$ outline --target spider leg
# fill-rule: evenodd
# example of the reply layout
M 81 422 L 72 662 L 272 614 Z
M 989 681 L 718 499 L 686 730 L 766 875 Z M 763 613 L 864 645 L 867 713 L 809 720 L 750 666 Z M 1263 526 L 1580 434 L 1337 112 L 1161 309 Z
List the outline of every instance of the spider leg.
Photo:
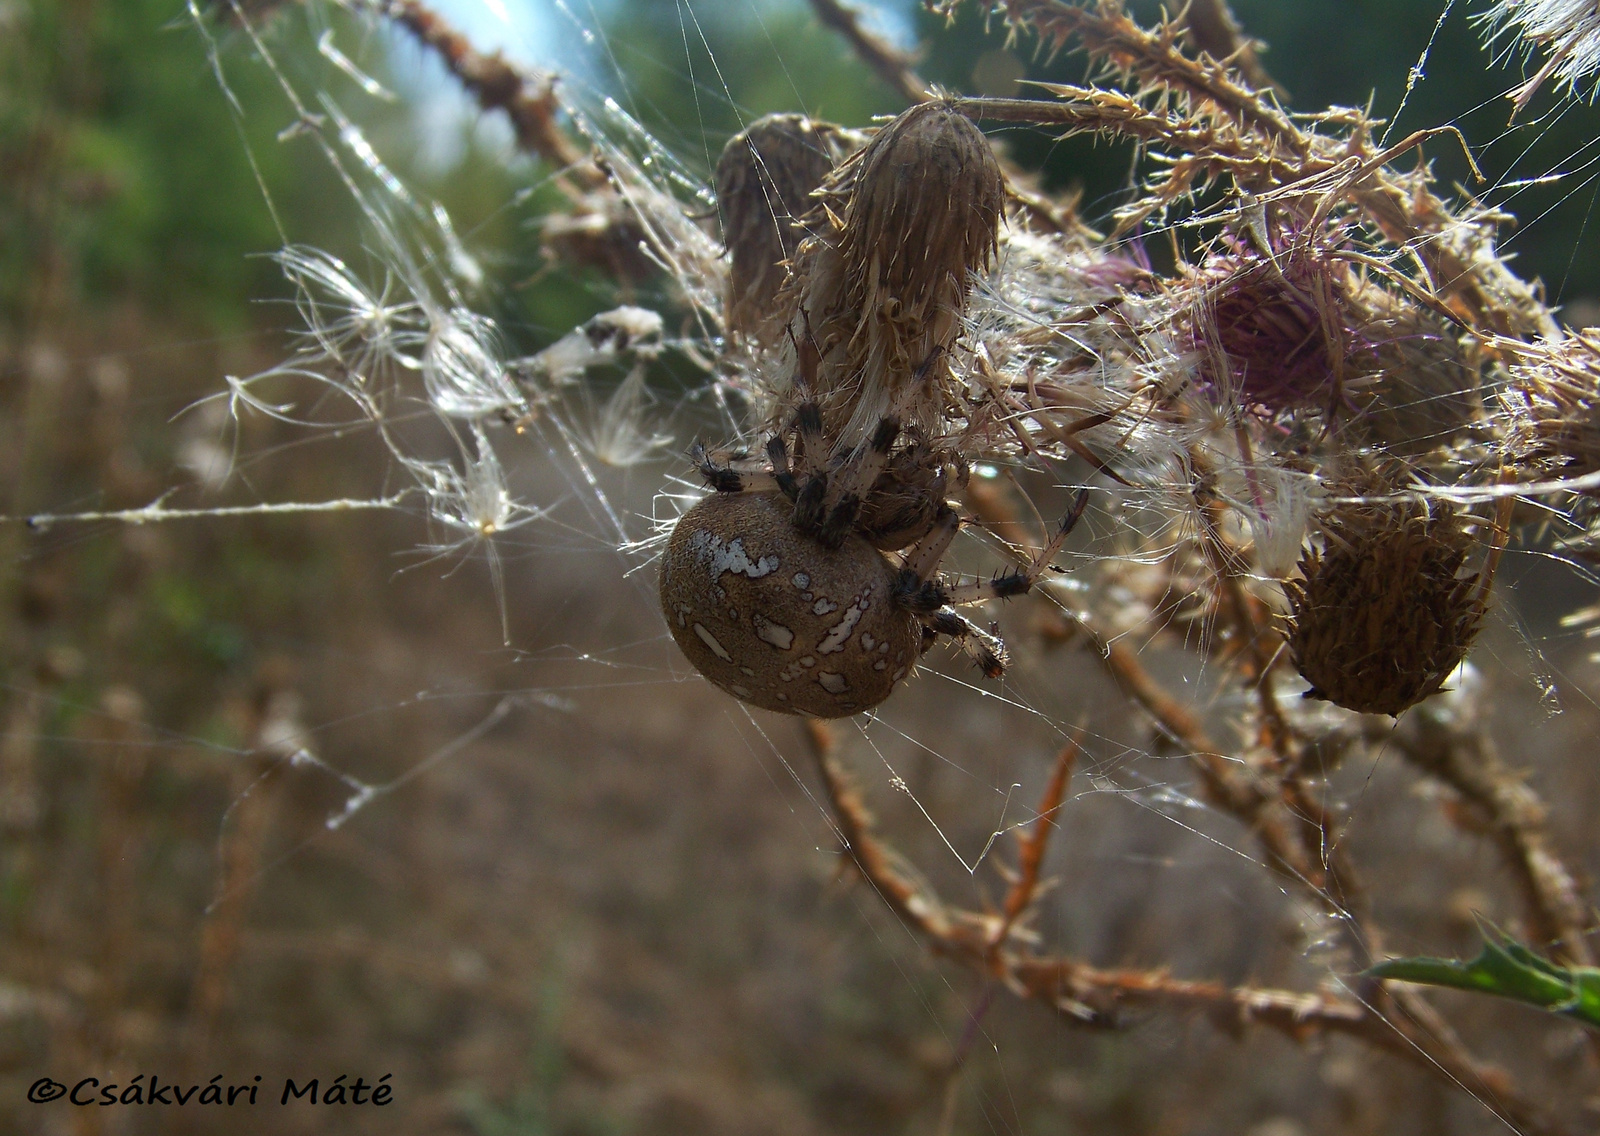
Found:
M 888 461 L 889 454 L 900 431 L 900 424 L 897 418 L 886 416 L 879 423 L 870 441 L 851 455 L 842 469 L 833 476 L 833 503 L 816 537 L 825 547 L 837 549 L 852 530 L 861 511 L 863 499 L 872 488 Z
M 1002 676 L 1011 662 L 1004 643 L 999 637 L 983 629 L 970 620 L 949 609 L 943 609 L 929 615 L 919 616 L 925 627 L 956 639 L 986 677 L 997 678 Z
M 796 427 L 799 437 L 798 455 L 799 472 L 803 478 L 795 501 L 794 524 L 801 533 L 812 536 L 820 535 L 826 517 L 825 506 L 829 479 L 826 464 L 827 451 L 820 409 L 814 401 L 801 403 L 796 416 Z
M 918 616 L 932 615 L 945 605 L 945 587 L 933 576 L 960 526 L 960 517 L 947 506 L 942 506 L 931 528 L 908 553 L 895 585 L 894 601 Z
M 1004 599 L 1027 593 L 1049 567 L 1052 560 L 1081 517 L 1088 502 L 1089 490 L 1085 488 L 1080 491 L 1073 505 L 1064 516 L 1053 538 L 1032 560 L 1025 568 L 1001 574 L 988 581 L 979 581 L 971 584 L 952 586 L 937 585 L 938 594 L 945 605 L 964 605 L 994 598 Z
M 710 487 L 717 493 L 749 493 L 770 492 L 782 486 L 777 478 L 761 464 L 742 456 L 712 455 L 701 443 L 697 442 L 690 448 L 689 455 Z
M 773 471 L 773 477 L 778 487 L 791 502 L 796 500 L 799 490 L 798 481 L 790 469 L 788 450 L 781 435 L 774 434 L 767 443 L 767 455 Z

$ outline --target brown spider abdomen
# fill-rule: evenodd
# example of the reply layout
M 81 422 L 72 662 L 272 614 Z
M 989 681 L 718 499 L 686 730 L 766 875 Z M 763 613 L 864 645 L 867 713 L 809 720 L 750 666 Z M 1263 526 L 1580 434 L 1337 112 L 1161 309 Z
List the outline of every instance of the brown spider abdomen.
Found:
M 746 703 L 779 712 L 835 719 L 869 709 L 885 701 L 897 683 L 914 669 L 923 635 L 918 619 L 893 600 L 898 569 L 862 538 L 852 533 L 837 550 L 830 550 L 793 528 L 791 503 L 777 494 L 715 494 L 696 504 L 676 524 L 661 566 L 660 601 L 673 636 L 688 659 L 707 679 Z

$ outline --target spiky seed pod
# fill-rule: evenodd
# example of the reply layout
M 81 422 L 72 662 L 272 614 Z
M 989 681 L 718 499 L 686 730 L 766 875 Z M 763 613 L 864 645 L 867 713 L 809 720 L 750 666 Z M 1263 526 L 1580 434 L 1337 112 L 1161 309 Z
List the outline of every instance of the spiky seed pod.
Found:
M 1479 393 L 1481 359 L 1476 340 L 1457 331 L 1441 318 L 1410 299 L 1370 285 L 1360 290 L 1354 301 L 1362 346 L 1351 352 L 1346 390 L 1359 413 L 1353 419 L 1367 438 L 1394 454 L 1412 457 L 1446 446 L 1482 411 Z
M 1300 578 L 1285 582 L 1291 609 L 1287 642 L 1297 669 L 1312 686 L 1305 696 L 1324 699 L 1356 712 L 1397 715 L 1436 692 L 1465 656 L 1480 629 L 1485 601 L 1478 574 L 1463 572 L 1472 543 L 1460 518 L 1449 507 L 1409 501 L 1340 506 L 1321 519 L 1321 547 L 1306 550 L 1299 565 Z
M 877 133 L 866 147 L 837 169 L 825 185 L 812 236 L 797 257 L 797 315 L 792 331 L 816 346 L 816 374 L 804 376 L 809 396 L 821 405 L 828 432 L 848 447 L 859 443 L 891 408 L 906 422 L 938 435 L 948 364 L 940 357 L 956 342 L 974 273 L 986 270 L 994 262 L 1005 195 L 1004 176 L 985 136 L 946 99 L 911 107 Z
M 1239 404 L 1279 412 L 1303 408 L 1335 409 L 1341 401 L 1350 336 L 1347 303 L 1336 266 L 1313 250 L 1293 246 L 1270 258 L 1253 250 L 1215 255 L 1201 265 L 1190 323 L 1194 345 L 1201 355 L 1201 374 L 1208 384 Z
M 784 321 L 776 309 L 776 297 L 802 234 L 796 223 L 811 207 L 810 197 L 845 154 L 859 146 L 859 136 L 842 128 L 797 114 L 775 114 L 759 119 L 727 142 L 716 167 L 716 191 L 725 245 L 732 258 L 725 312 L 728 331 L 770 340 Z
M 1524 349 L 1523 359 L 1512 369 L 1513 385 L 1502 397 L 1502 407 L 1508 417 L 1505 446 L 1508 463 L 1531 480 L 1580 476 L 1600 471 L 1600 329 L 1589 328 L 1561 340 L 1546 340 Z
M 938 100 L 908 109 L 876 135 L 861 154 L 841 244 L 849 297 L 861 299 L 864 314 L 889 304 L 902 310 L 881 312 L 882 317 L 927 324 L 942 316 L 947 324 L 963 309 L 971 273 L 988 269 L 997 250 L 999 222 L 1004 202 L 1004 177 L 985 135 L 950 103 Z M 906 365 L 919 365 L 914 350 Z

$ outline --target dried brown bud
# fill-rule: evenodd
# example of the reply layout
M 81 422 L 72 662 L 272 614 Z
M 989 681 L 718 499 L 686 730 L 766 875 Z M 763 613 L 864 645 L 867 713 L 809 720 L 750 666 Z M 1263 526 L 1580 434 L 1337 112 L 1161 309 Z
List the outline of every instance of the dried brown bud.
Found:
M 1436 692 L 1465 656 L 1479 630 L 1485 605 L 1479 575 L 1462 573 L 1472 543 L 1460 518 L 1448 507 L 1413 501 L 1340 506 L 1322 519 L 1322 547 L 1307 550 L 1298 566 L 1302 578 L 1285 584 L 1292 611 L 1287 641 L 1296 667 L 1312 686 L 1305 696 L 1324 699 L 1357 712 L 1396 715 Z
M 777 318 L 775 299 L 802 233 L 796 223 L 811 207 L 810 197 L 846 153 L 860 143 L 853 132 L 797 114 L 773 114 L 758 120 L 727 143 L 717 163 L 716 190 L 725 243 L 732 261 L 725 311 L 728 331 L 766 338 L 783 322 Z
M 1004 176 L 985 136 L 947 100 L 937 100 L 908 109 L 877 133 L 864 149 L 837 169 L 820 192 L 824 204 L 807 220 L 815 233 L 797 253 L 798 317 L 790 330 L 813 345 L 817 361 L 814 374 L 806 374 L 807 396 L 821 405 L 829 433 L 851 447 L 863 439 L 881 417 L 890 413 L 935 435 L 941 429 L 947 364 L 941 357 L 957 338 L 973 275 L 993 264 L 1005 195 Z
M 841 244 L 848 287 L 868 308 L 890 303 L 904 312 L 902 319 L 929 321 L 941 308 L 958 312 L 964 306 L 969 274 L 989 268 L 995 254 L 1004 195 L 1004 176 L 985 136 L 948 101 L 932 101 L 908 109 L 878 133 L 862 152 L 856 168 Z
M 1359 310 L 1361 347 L 1348 360 L 1347 393 L 1360 412 L 1351 419 L 1372 440 L 1391 453 L 1413 457 L 1447 444 L 1480 413 L 1479 381 L 1480 359 L 1476 341 L 1415 302 L 1374 286 L 1359 291 L 1354 305 Z
M 1502 396 L 1502 405 L 1510 418 L 1506 445 L 1508 462 L 1532 480 L 1582 476 L 1600 471 L 1600 328 L 1590 328 L 1561 339 L 1547 339 L 1522 348 L 1522 361 L 1513 368 L 1513 386 Z

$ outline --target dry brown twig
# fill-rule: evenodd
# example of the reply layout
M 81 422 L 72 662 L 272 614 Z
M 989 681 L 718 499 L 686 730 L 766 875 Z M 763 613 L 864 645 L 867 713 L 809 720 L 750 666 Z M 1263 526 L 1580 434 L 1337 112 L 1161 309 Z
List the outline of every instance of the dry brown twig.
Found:
M 809 0 L 819 22 L 837 32 L 847 40 L 860 58 L 886 83 L 911 103 L 924 102 L 929 96 L 928 86 L 915 72 L 912 59 L 863 27 L 858 13 L 840 0 Z
M 999 917 L 950 908 L 937 894 L 896 867 L 902 859 L 876 836 L 871 815 L 836 755 L 832 731 L 826 723 L 807 718 L 805 729 L 843 850 L 864 881 L 905 924 L 917 932 L 934 952 L 1023 997 L 1043 1003 L 1069 1021 L 1096 1026 L 1115 1025 L 1120 1010 L 1140 1008 L 1173 1012 L 1200 1012 L 1225 1032 L 1251 1025 L 1268 1026 L 1299 1042 L 1327 1033 L 1348 1035 L 1405 1058 L 1456 1087 L 1485 1095 L 1520 1131 L 1556 1136 L 1566 1130 L 1514 1090 L 1503 1071 L 1479 1062 L 1454 1039 L 1406 1017 L 1385 1017 L 1374 1004 L 1327 995 L 1176 979 L 1161 970 L 1101 969 L 1067 956 L 1038 954 L 1012 934 L 1017 920 L 1038 901 L 1040 868 L 1079 749 L 1071 740 L 1059 756 L 1032 832 L 1022 836 L 1018 870 Z
M 516 133 L 519 147 L 552 163 L 561 171 L 558 182 L 571 194 L 575 186 L 565 180 L 570 177 L 579 190 L 603 189 L 608 179 L 558 124 L 559 103 L 555 95 L 555 76 L 527 72 L 497 53 L 486 55 L 477 51 L 466 37 L 420 0 L 382 0 L 380 11 L 436 53 L 447 68 L 486 111 L 501 110 L 507 115 Z

